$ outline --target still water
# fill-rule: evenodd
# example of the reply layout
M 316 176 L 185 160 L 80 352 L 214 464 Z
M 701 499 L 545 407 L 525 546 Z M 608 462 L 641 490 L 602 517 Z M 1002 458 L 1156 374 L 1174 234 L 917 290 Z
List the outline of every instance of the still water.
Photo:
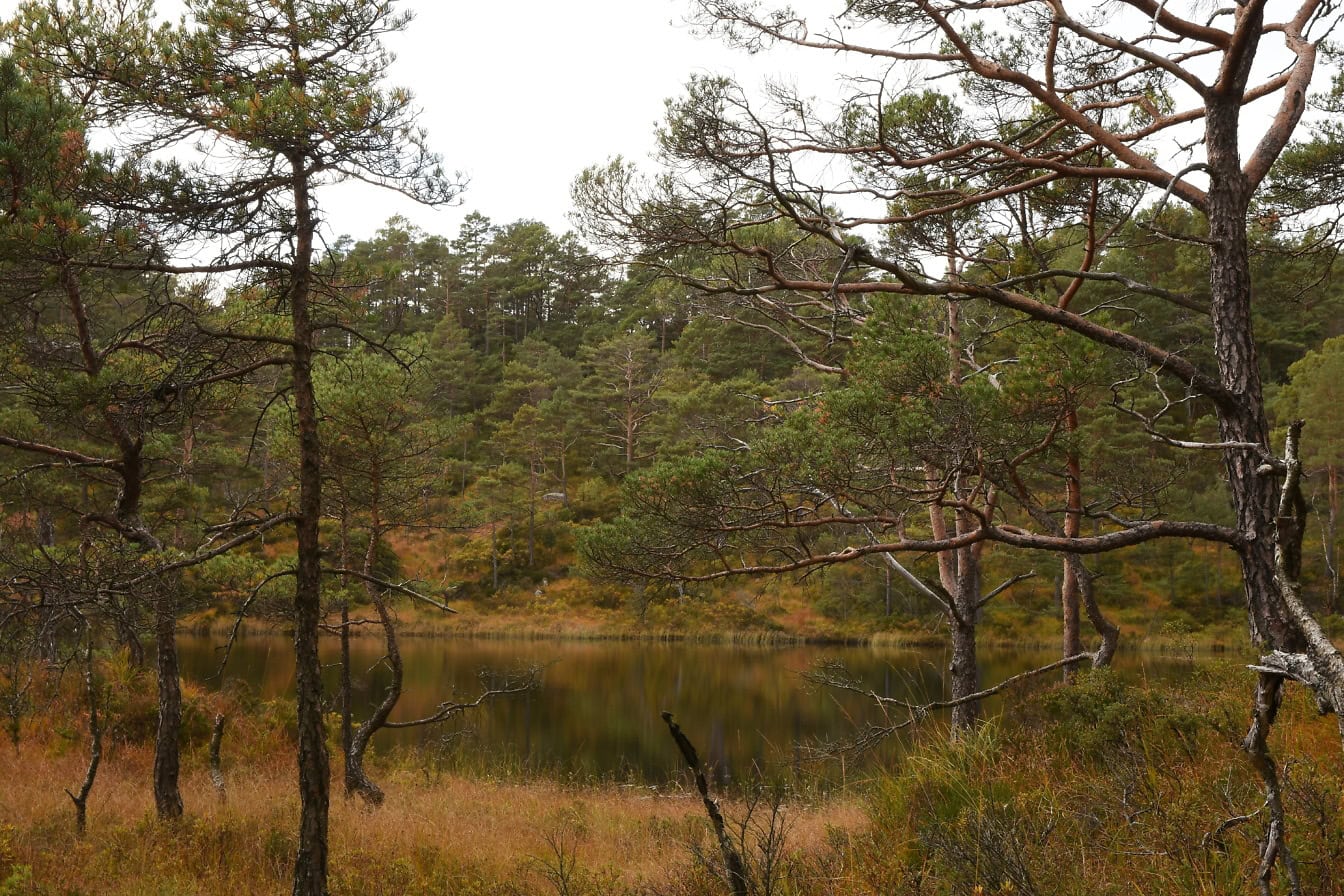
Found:
M 393 720 L 424 717 L 445 700 L 471 701 L 487 682 L 532 666 L 539 670 L 539 687 L 527 693 L 502 697 L 444 726 L 380 732 L 373 743 L 380 750 L 411 746 L 481 768 L 528 769 L 568 777 L 661 782 L 678 773 L 680 760 L 659 713 L 671 710 L 722 784 L 761 774 L 774 779 L 799 775 L 831 782 L 899 761 L 901 743 L 890 742 L 857 764 L 809 761 L 809 747 L 852 736 L 858 728 L 881 720 L 870 699 L 813 684 L 804 675 L 824 663 L 841 663 L 853 678 L 878 694 L 920 702 L 941 697 L 947 657 L 939 651 L 821 646 L 761 648 L 613 641 L 591 642 L 406 638 L 401 645 L 406 668 L 404 694 Z M 295 671 L 290 640 L 280 635 L 248 634 L 235 643 L 224 678 L 264 699 L 292 694 Z M 381 698 L 387 680 L 379 638 L 351 641 L 357 720 Z M 208 639 L 187 637 L 181 640 L 183 672 L 191 680 L 218 687 L 219 644 Z M 988 685 L 1056 658 L 1048 653 L 993 651 L 982 655 L 982 679 Z M 1190 668 L 1189 661 L 1123 655 L 1118 663 L 1130 674 L 1179 675 Z M 339 646 L 331 639 L 322 647 L 329 695 L 338 681 Z

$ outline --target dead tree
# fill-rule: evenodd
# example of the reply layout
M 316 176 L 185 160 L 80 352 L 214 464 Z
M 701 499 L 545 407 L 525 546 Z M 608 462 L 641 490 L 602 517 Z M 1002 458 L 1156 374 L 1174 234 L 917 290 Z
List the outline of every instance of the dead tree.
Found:
M 91 638 L 85 650 L 83 675 L 89 716 L 88 727 L 90 741 L 89 758 L 84 779 L 77 794 L 67 789 L 66 793 L 74 805 L 77 836 L 83 837 L 86 833 L 87 821 L 87 801 L 92 791 L 102 756 L 102 729 L 99 717 L 99 705 L 101 697 L 93 666 L 93 649 Z
M 226 718 L 223 713 L 217 713 L 213 722 L 212 733 L 209 745 L 209 762 L 211 782 L 216 791 L 219 801 L 224 804 L 227 800 L 227 787 L 222 768 L 221 750 Z

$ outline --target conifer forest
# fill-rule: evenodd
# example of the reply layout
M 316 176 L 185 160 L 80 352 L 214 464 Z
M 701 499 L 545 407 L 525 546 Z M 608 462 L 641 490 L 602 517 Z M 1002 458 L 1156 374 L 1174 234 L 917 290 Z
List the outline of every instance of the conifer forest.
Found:
M 759 82 L 687 63 L 684 86 L 663 104 L 648 158 L 601 146 L 572 178 L 569 224 L 493 219 L 424 121 L 427 107 L 492 85 L 403 84 L 391 44 L 415 26 L 412 0 L 21 0 L 0 15 L 0 894 L 554 894 L 558 896 L 898 896 L 902 894 L 1344 894 L 1344 682 L 1340 475 L 1344 467 L 1344 53 L 1335 30 L 1344 12 L 1328 0 L 1107 0 L 805 0 L 668 0 L 665 16 L 717 51 L 824 67 L 827 95 L 782 78 Z M 460 209 L 455 230 L 433 233 L 412 210 L 348 235 L 330 226 L 336 187 L 355 183 L 399 197 L 408 209 Z M 500 120 L 461 123 L 466 134 L 506 131 L 540 157 L 559 140 L 501 98 Z

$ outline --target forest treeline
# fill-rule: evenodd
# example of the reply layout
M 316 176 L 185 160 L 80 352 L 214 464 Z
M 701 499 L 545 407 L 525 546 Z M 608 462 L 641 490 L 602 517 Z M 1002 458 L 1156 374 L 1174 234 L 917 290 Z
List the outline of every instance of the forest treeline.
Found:
M 809 367 L 790 346 L 673 280 L 605 261 L 577 240 L 532 220 L 500 225 L 472 212 L 454 236 L 431 235 L 396 217 L 367 239 L 342 238 L 319 262 L 330 297 L 315 374 L 329 473 L 324 549 L 346 566 L 363 556 L 374 511 L 381 528 L 378 563 L 389 578 L 419 573 L 453 598 L 489 604 L 502 593 L 509 607 L 566 578 L 593 579 L 592 593 L 641 613 L 657 601 L 712 602 L 735 586 L 684 586 L 650 594 L 605 586 L 603 570 L 579 564 L 576 533 L 620 513 L 622 485 L 630 475 L 690 458 L 738 450 L 803 409 L 853 397 L 855 376 Z M 11 440 L 29 436 L 93 458 L 114 442 L 106 421 L 108 406 L 152 438 L 144 451 L 146 527 L 185 552 L 203 528 L 254 501 L 283 502 L 292 488 L 293 441 L 285 378 L 267 366 L 222 382 L 180 404 L 180 360 L 147 350 L 94 380 L 69 357 L 80 339 L 69 300 L 37 279 L 38 288 L 11 287 L 12 336 L 6 400 Z M 1341 294 L 1298 244 L 1269 234 L 1257 259 L 1257 282 L 1264 284 L 1256 322 L 1268 348 L 1261 364 L 1279 423 L 1301 415 L 1312 429 L 1309 492 L 1315 524 L 1308 532 L 1304 580 L 1313 603 L 1332 612 L 1338 599 L 1331 537 L 1338 508 L 1336 430 Z M 1124 371 L 1079 369 L 1067 346 L 1041 345 L 1039 331 L 970 315 L 961 335 L 1023 402 L 1061 407 L 1063 393 L 1097 412 L 1082 436 L 1090 480 L 1113 499 L 1199 509 L 1225 520 L 1215 457 L 1191 458 L 1143 433 L 1124 435 L 1111 404 Z M 1103 562 L 1105 603 L 1190 631 L 1238 615 L 1239 585 L 1233 562 L 1182 543 L 1140 546 Z M 159 306 L 194 304 L 204 327 L 226 328 L 247 319 L 259 297 L 243 286 L 119 273 L 93 276 L 80 311 L 94 341 L 172 339 Z M 30 467 L 13 448 L 9 526 L 31 544 L 49 547 L 77 543 L 120 485 L 113 476 L 67 463 Z M 835 630 L 848 634 L 922 619 L 936 608 L 875 561 L 803 583 L 821 615 L 856 624 Z M 947 373 L 928 348 L 946 337 L 946 324 L 931 305 L 894 321 L 888 315 L 829 351 L 838 369 L 854 354 L 865 364 L 899 364 L 911 393 L 937 384 Z M 258 544 L 223 556 L 192 575 L 193 609 L 215 607 L 227 618 L 250 588 L 250 564 L 265 569 L 273 554 Z M 1116 239 L 1108 270 L 1136 281 L 1166 269 L 1187 272 L 1186 293 L 1199 295 L 1199 249 L 1154 256 L 1161 242 L 1137 227 Z M 1179 335 L 1190 313 L 1130 296 L 1117 316 L 1148 332 Z M 1053 618 L 1059 572 L 1020 585 L 1019 605 Z M 1210 430 L 1207 412 L 1191 401 L 1169 434 L 1189 438 Z M 407 546 L 436 556 L 397 557 L 395 529 L 417 534 Z M 808 449 L 825 447 L 826 431 L 807 432 Z M 995 562 L 1012 571 L 1027 562 L 1006 555 Z
M 472 212 L 454 236 L 429 235 L 396 218 L 365 240 L 342 239 L 325 260 L 343 296 L 345 329 L 325 336 L 319 396 L 333 443 L 352 453 L 338 463 L 368 468 L 380 446 L 357 444 L 403 431 L 387 416 L 389 395 L 408 403 L 395 414 L 423 455 L 400 474 L 418 478 L 388 520 L 436 530 L 436 544 L 451 544 L 430 572 L 455 595 L 488 605 L 502 591 L 509 606 L 570 577 L 590 580 L 603 601 L 623 601 L 636 616 L 660 601 L 714 602 L 741 582 L 624 589 L 603 587 L 618 571 L 579 562 L 576 533 L 620 513 L 622 483 L 642 470 L 684 470 L 688 459 L 738 452 L 807 411 L 857 400 L 855 380 L 894 363 L 912 395 L 946 379 L 946 362 L 937 357 L 948 328 L 934 305 L 888 312 L 827 349 L 835 370 L 819 370 L 796 350 L 727 304 L 638 265 L 616 265 L 535 220 L 498 225 Z M 1199 510 L 1191 515 L 1225 521 L 1216 457 L 1191 457 L 1143 432 L 1124 434 L 1124 409 L 1114 390 L 1129 373 L 1043 341 L 1038 329 L 983 312 L 968 314 L 959 334 L 1001 390 L 1010 385 L 1016 401 L 1045 407 L 1037 423 L 1048 426 L 1063 407 L 1087 407 L 1091 418 L 1078 440 L 1097 502 Z M 1304 580 L 1314 604 L 1333 612 L 1338 598 L 1331 545 L 1337 502 L 1331 366 L 1339 353 L 1341 295 L 1322 260 L 1288 235 L 1265 233 L 1257 259 L 1257 330 L 1265 335 L 1261 366 L 1279 425 L 1303 416 L 1313 432 L 1308 492 L 1316 524 L 1308 531 Z M 1184 633 L 1240 615 L 1239 581 L 1233 560 L 1180 543 L 1145 545 L 1100 562 L 1100 586 L 1110 607 L 1136 609 L 1127 624 L 1146 618 Z M 846 633 L 893 627 L 937 611 L 908 581 L 873 561 L 801 583 L 819 611 Z M 1152 280 L 1160 270 L 1171 288 L 1198 298 L 1206 266 L 1197 247 L 1175 250 L 1137 225 L 1114 239 L 1106 270 L 1132 281 Z M 1126 325 L 1174 339 L 1187 329 L 1192 353 L 1200 350 L 1191 310 L 1111 289 L 1094 301 L 1128 303 L 1113 314 Z M 1017 604 L 1039 616 L 1054 617 L 1060 571 L 1003 550 L 994 563 L 1010 573 L 1039 566 L 1038 578 L 1019 585 Z M 246 426 L 222 441 L 252 450 L 258 467 L 284 479 L 284 420 L 273 433 L 242 414 Z M 1188 439 L 1212 432 L 1208 410 L 1192 399 L 1167 434 Z M 365 507 L 352 491 L 344 530 L 362 545 Z M 798 456 L 843 436 L 814 428 Z M 347 494 L 337 482 L 335 517 L 346 511 Z M 331 551 L 340 551 L 341 525 L 334 520 Z M 1174 283 L 1167 271 L 1181 271 L 1188 283 Z M 1171 228 L 1194 226 L 1173 216 Z

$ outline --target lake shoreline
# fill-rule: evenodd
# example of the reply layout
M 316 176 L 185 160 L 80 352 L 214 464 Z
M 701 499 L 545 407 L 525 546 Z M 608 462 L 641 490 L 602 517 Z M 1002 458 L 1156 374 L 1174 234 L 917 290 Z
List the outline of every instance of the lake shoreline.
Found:
M 666 629 L 632 629 L 619 626 L 579 627 L 528 627 L 512 617 L 482 625 L 477 617 L 466 625 L 415 619 L 397 628 L 398 639 L 426 639 L 574 643 L 620 643 L 675 644 L 755 648 L 830 647 L 936 650 L 948 647 L 947 638 L 936 632 L 886 631 L 845 635 L 789 632 L 765 629 L 737 629 L 717 631 Z M 1213 632 L 1149 635 L 1130 633 L 1121 636 L 1119 652 L 1149 655 L 1199 655 L 1220 656 L 1241 653 L 1255 655 L 1251 643 L 1237 643 L 1222 629 Z M 982 637 L 977 641 L 980 649 L 1044 652 L 1059 648 L 1058 638 Z M 180 624 L 179 633 L 227 640 L 235 629 L 234 619 L 202 618 Z M 243 621 L 237 635 L 292 635 L 293 629 L 283 622 Z M 382 639 L 381 629 L 371 625 L 350 628 L 351 640 Z M 338 636 L 324 631 L 323 640 Z

